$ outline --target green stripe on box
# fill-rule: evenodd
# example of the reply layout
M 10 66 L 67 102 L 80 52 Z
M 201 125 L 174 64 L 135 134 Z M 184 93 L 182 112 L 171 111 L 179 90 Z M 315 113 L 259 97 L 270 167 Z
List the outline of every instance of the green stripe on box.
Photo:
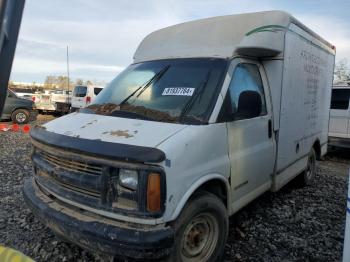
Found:
M 262 26 L 254 29 L 250 31 L 247 34 L 246 32 L 246 36 L 248 36 L 255 33 L 260 32 L 269 31 L 274 29 L 278 29 L 289 30 L 287 27 L 279 25 L 265 25 L 267 26 Z

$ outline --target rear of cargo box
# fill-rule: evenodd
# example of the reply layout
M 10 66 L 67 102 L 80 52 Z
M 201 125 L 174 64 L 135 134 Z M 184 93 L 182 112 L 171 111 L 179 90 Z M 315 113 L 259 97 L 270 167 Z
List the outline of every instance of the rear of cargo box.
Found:
M 302 171 L 306 167 L 307 159 L 309 153 L 314 144 L 316 145 L 316 150 L 319 155 L 323 155 L 327 149 L 327 138 L 328 130 L 331 89 L 333 79 L 334 59 L 335 50 L 323 42 L 316 36 L 308 33 L 292 22 L 285 35 L 285 43 L 280 104 L 278 140 L 278 145 L 275 187 L 279 188 L 295 176 L 295 174 Z

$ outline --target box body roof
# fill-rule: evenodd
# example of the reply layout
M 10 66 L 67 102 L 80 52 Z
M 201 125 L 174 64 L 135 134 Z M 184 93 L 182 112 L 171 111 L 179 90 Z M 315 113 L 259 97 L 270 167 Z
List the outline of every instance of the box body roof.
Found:
M 188 22 L 172 26 L 152 32 L 141 42 L 134 55 L 134 63 L 145 61 L 174 58 L 207 57 L 228 58 L 233 56 L 237 48 L 245 37 L 258 32 L 272 32 L 275 30 L 287 30 L 291 22 L 295 23 L 303 29 L 307 29 L 308 33 L 310 33 L 330 48 L 330 44 L 308 29 L 289 14 L 282 11 L 268 11 L 262 12 L 223 16 L 204 19 Z M 280 34 L 276 41 L 281 41 L 280 45 L 283 46 L 284 40 L 284 34 Z M 269 33 L 265 36 L 269 39 Z

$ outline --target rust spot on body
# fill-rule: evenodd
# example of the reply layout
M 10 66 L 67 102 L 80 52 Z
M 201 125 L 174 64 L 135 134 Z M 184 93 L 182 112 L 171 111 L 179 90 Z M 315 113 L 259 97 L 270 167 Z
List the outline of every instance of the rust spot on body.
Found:
M 97 122 L 96 118 L 95 120 L 92 121 L 87 123 L 79 128 L 81 128 L 81 129 L 85 128 L 89 125 L 91 125 Z
M 129 138 L 135 136 L 131 134 L 129 134 L 129 130 L 119 130 L 115 131 L 103 132 L 103 134 L 108 134 L 114 136 Z M 137 130 L 135 134 L 135 130 L 134 133 L 135 135 L 137 132 Z

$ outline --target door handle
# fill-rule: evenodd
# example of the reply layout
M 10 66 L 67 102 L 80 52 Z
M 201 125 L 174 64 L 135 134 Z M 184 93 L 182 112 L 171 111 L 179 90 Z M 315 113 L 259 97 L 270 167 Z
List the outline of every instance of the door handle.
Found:
M 268 121 L 268 137 L 271 138 L 272 138 L 272 121 L 270 118 Z

